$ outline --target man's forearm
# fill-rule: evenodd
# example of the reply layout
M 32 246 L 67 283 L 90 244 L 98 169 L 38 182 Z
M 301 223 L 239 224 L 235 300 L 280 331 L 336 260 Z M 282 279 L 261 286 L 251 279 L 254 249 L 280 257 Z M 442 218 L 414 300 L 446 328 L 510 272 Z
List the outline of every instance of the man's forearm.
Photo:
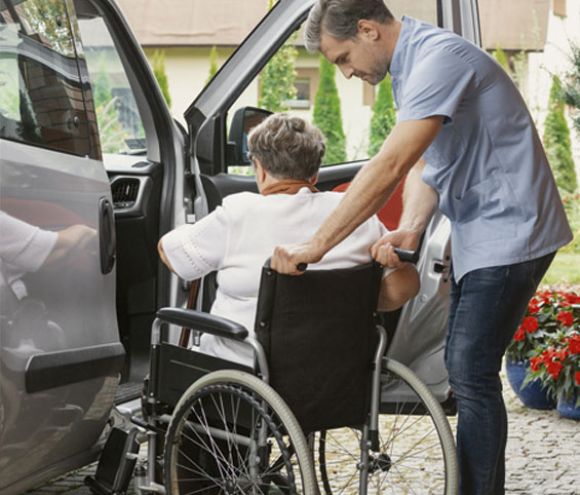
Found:
M 403 212 L 399 224 L 399 229 L 411 230 L 421 234 L 424 232 L 430 219 L 438 204 L 438 196 L 435 190 L 426 184 L 422 179 L 422 174 L 424 169 L 425 163 L 421 160 L 412 168 L 407 177 L 403 194 Z
M 396 126 L 378 154 L 357 174 L 340 204 L 314 236 L 313 241 L 322 255 L 340 242 L 361 224 L 378 211 L 383 206 L 394 190 L 400 180 L 419 159 L 436 135 L 442 124 L 442 119 L 438 117 L 412 122 L 405 122 Z

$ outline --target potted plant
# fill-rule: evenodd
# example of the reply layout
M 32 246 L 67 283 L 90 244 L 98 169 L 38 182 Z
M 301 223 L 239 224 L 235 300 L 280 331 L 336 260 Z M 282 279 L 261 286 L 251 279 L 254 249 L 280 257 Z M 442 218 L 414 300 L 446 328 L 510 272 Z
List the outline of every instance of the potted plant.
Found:
M 578 314 L 574 315 L 573 310 L 563 314 L 565 328 L 550 338 L 548 347 L 537 349 L 535 355 L 530 358 L 530 372 L 525 382 L 529 382 L 539 380 L 548 390 L 551 396 L 558 399 L 557 408 L 561 416 L 573 419 L 580 420 L 580 328 L 578 324 Z
M 554 397 L 550 394 L 546 385 L 540 380 L 526 380 L 529 370 L 529 359 L 536 354 L 537 350 L 544 348 L 550 336 L 558 332 L 562 327 L 561 314 L 566 313 L 572 305 L 580 302 L 580 298 L 573 292 L 542 290 L 536 293 L 529 303 L 526 314 L 506 351 L 506 370 L 509 382 L 512 388 L 524 405 L 538 409 L 552 409 L 556 404 Z

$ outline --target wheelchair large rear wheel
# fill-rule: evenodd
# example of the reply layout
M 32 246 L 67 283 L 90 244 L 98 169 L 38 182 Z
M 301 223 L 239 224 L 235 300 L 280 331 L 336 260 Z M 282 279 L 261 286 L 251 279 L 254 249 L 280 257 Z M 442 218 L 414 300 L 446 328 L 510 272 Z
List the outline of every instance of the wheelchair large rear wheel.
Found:
M 266 383 L 254 376 L 239 371 L 225 370 L 208 374 L 196 382 L 185 392 L 175 408 L 166 436 L 164 456 L 164 475 L 166 491 L 169 495 L 209 494 L 298 494 L 313 495 L 317 491 L 312 456 L 303 433 L 296 419 L 277 393 Z
M 391 359 L 384 359 L 381 377 L 381 413 L 379 417 L 379 451 L 370 451 L 368 463 L 367 492 L 373 494 L 412 494 L 455 495 L 457 491 L 457 465 L 454 438 L 446 416 L 439 403 L 420 379 L 407 367 Z M 360 443 L 365 440 L 361 429 L 351 428 L 342 428 L 318 433 L 318 466 L 323 490 L 327 495 L 358 494 L 361 469 Z

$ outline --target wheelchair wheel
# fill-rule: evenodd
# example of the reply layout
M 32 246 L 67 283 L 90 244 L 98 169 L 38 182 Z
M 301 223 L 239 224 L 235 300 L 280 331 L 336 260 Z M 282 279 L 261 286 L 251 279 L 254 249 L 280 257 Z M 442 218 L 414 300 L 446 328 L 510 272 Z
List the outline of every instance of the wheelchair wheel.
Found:
M 277 393 L 266 383 L 254 376 L 239 371 L 226 370 L 211 373 L 196 382 L 185 392 L 176 406 L 167 432 L 164 455 L 164 475 L 166 491 L 169 495 L 202 494 L 291 494 L 302 493 L 306 495 L 316 494 L 317 488 L 312 457 L 303 433 L 296 419 Z
M 381 380 L 382 395 L 379 422 L 379 452 L 369 451 L 367 491 L 371 493 L 455 495 L 458 488 L 457 478 L 458 474 L 454 438 L 446 416 L 439 403 L 428 389 L 410 369 L 394 360 L 384 359 Z M 324 491 L 327 495 L 336 494 L 358 494 L 361 469 L 361 444 L 366 440 L 361 430 L 352 427 L 320 432 L 318 446 L 318 466 Z M 388 392 L 401 383 L 405 383 L 404 392 L 397 397 Z

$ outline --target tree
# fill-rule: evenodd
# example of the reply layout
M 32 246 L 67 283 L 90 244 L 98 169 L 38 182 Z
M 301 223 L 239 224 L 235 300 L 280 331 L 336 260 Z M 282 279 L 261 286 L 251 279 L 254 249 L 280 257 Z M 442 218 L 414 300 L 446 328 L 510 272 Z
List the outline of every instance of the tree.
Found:
M 167 75 L 165 69 L 165 56 L 164 52 L 160 50 L 156 50 L 153 54 L 151 61 L 154 74 L 168 107 L 171 107 L 171 98 L 169 90 L 168 80 Z
M 377 98 L 373 106 L 370 130 L 369 146 L 368 150 L 369 156 L 373 156 L 378 152 L 386 138 L 396 123 L 396 114 L 392 90 L 392 84 L 390 75 L 386 75 L 388 76 L 379 84 Z
M 209 77 L 208 75 L 207 83 L 214 77 L 217 72 L 219 67 L 218 64 L 218 54 L 217 47 L 214 45 L 211 50 L 209 58 L 210 62 Z
M 326 137 L 326 151 L 324 162 L 326 164 L 340 163 L 346 161 L 345 140 L 343 129 L 339 96 L 335 80 L 336 68 L 322 56 L 320 58 L 320 81 L 314 104 L 313 118 L 314 124 L 318 126 Z
M 260 74 L 259 81 L 259 92 L 258 107 L 274 112 L 284 111 L 288 109 L 286 102 L 296 98 L 296 94 L 295 79 L 296 75 L 295 68 L 295 62 L 298 53 L 296 48 L 290 44 L 286 44 L 276 53 L 264 68 Z M 269 10 L 273 5 L 273 0 L 269 0 Z
M 557 185 L 562 191 L 573 193 L 577 187 L 577 181 L 571 147 L 570 132 L 564 113 L 565 106 L 561 81 L 557 76 L 553 76 L 549 100 L 548 113 L 545 123 L 544 136 L 543 140 L 547 155 L 554 174 Z
M 572 54 L 571 57 L 572 67 L 566 77 L 566 83 L 564 87 L 564 101 L 573 109 L 572 112 L 574 126 L 577 132 L 580 133 L 580 45 L 571 44 L 571 50 Z

